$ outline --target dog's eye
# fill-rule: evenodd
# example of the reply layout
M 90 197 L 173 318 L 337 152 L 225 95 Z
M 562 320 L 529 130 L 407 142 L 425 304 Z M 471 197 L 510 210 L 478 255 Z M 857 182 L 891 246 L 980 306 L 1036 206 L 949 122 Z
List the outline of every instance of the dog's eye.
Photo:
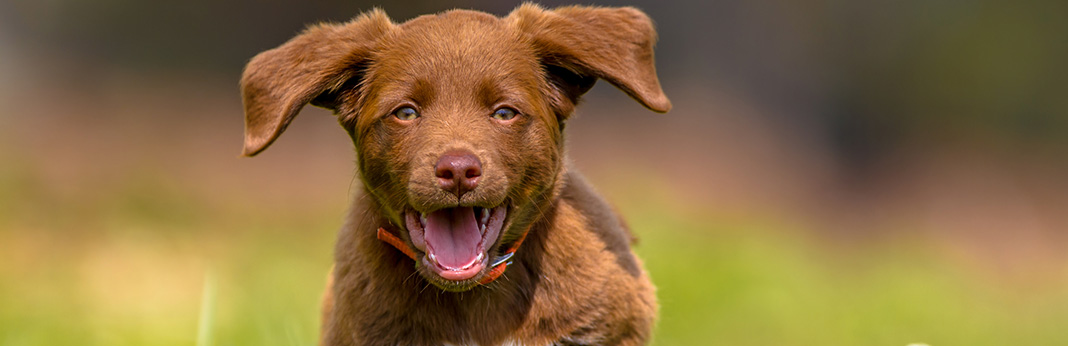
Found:
M 408 121 L 413 120 L 419 117 L 419 113 L 411 107 L 403 107 L 396 110 L 391 114 L 399 120 Z
M 517 111 L 513 109 L 507 107 L 503 107 L 496 110 L 492 116 L 493 118 L 498 120 L 505 121 L 513 119 L 517 115 Z

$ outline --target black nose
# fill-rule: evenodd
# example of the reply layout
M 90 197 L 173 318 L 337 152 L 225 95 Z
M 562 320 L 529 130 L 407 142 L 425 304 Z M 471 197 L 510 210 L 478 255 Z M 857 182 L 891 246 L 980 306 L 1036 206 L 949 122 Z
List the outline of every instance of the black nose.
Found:
M 481 174 L 481 163 L 475 155 L 466 151 L 457 151 L 446 153 L 440 157 L 436 165 L 435 172 L 439 183 L 442 189 L 453 193 L 459 198 L 465 193 L 472 190 L 477 186 L 479 178 Z

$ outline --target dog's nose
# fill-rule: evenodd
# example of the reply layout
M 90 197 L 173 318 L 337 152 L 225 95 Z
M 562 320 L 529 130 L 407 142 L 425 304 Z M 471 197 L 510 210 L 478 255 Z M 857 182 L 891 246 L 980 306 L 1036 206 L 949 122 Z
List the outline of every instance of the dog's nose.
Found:
M 477 186 L 479 178 L 481 174 L 481 163 L 475 155 L 469 152 L 463 151 L 458 152 L 448 152 L 441 156 L 437 162 L 435 172 L 439 183 L 442 189 L 453 193 L 458 197 L 469 191 L 473 190 Z

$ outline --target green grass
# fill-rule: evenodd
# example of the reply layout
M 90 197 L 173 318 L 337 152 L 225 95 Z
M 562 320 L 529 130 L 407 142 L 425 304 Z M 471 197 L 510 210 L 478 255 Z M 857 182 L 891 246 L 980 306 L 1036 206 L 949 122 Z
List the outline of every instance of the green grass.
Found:
M 0 170 L 0 177 L 0 271 L 0 345 L 315 345 L 318 333 L 319 300 L 330 261 L 334 236 L 343 214 L 344 195 L 317 205 L 280 206 L 256 200 L 220 201 L 213 196 L 194 193 L 152 175 L 87 192 L 58 192 L 31 173 Z M 889 236 L 876 242 L 832 243 L 795 225 L 771 222 L 758 217 L 723 216 L 699 206 L 671 206 L 669 196 L 654 197 L 636 192 L 617 201 L 641 239 L 637 249 L 658 288 L 661 311 L 655 338 L 656 345 L 905 345 L 911 343 L 938 345 L 1068 345 L 1062 322 L 1068 320 L 1068 287 L 1063 264 L 1036 282 L 1016 282 L 950 255 L 938 242 L 920 237 Z

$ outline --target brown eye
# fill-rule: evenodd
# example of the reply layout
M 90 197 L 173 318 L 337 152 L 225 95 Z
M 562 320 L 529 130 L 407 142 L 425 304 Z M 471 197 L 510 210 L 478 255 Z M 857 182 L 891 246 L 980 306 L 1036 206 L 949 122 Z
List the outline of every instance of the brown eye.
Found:
M 495 119 L 503 121 L 507 121 L 512 119 L 519 114 L 517 111 L 511 108 L 503 107 L 496 110 L 492 116 Z
M 398 119 L 404 121 L 410 121 L 415 119 L 420 116 L 418 112 L 413 108 L 411 107 L 403 107 L 393 111 L 392 115 Z

